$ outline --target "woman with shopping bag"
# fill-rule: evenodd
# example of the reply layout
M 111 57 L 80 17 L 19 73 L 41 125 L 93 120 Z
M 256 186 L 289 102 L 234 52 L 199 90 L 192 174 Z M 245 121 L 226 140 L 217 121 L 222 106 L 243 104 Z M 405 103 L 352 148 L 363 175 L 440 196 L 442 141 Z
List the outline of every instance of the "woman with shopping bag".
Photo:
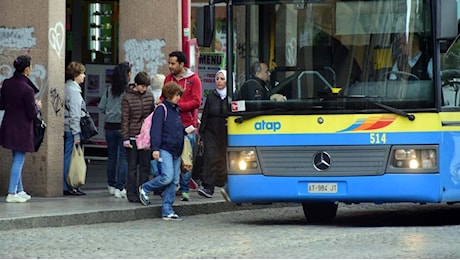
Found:
M 72 61 L 67 65 L 65 75 L 65 99 L 64 122 L 64 159 L 63 190 L 63 194 L 68 196 L 69 195 L 74 196 L 87 195 L 81 190 L 80 186 L 76 187 L 69 185 L 68 178 L 72 155 L 73 150 L 76 145 L 81 146 L 81 129 L 80 125 L 81 117 L 83 117 L 86 110 L 86 104 L 82 96 L 82 92 L 80 84 L 84 83 L 85 75 L 85 66 L 81 63 Z

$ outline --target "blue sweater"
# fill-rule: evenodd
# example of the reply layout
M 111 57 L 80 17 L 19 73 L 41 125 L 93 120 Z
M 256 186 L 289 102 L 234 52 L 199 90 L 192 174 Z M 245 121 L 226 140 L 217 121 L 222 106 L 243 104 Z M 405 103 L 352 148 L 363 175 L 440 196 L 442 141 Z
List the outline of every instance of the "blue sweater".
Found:
M 166 100 L 163 100 L 163 104 L 167 107 L 167 115 L 165 115 L 165 111 L 163 106 L 157 106 L 153 115 L 152 120 L 152 124 L 150 134 L 151 151 L 158 151 L 161 149 L 165 150 L 172 154 L 175 158 L 180 157 L 183 149 L 185 130 L 184 126 L 182 124 L 179 112 L 179 108 L 177 104 L 174 104 Z

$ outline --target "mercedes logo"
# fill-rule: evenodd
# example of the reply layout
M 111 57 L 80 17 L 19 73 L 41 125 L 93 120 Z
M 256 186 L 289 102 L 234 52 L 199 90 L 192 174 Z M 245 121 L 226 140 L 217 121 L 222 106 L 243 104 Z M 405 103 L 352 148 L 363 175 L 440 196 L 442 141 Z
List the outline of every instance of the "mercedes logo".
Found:
M 322 152 L 318 152 L 314 154 L 313 159 L 313 167 L 318 171 L 324 171 L 328 169 L 331 165 L 331 157 L 327 152 L 323 151 Z

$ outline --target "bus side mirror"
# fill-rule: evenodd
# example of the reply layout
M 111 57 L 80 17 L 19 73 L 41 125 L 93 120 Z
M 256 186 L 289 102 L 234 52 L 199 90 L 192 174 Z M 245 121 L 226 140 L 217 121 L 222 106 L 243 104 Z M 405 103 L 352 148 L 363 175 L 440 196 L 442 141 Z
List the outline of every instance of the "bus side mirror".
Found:
M 441 1 L 436 1 L 437 14 L 436 16 L 437 32 L 436 36 L 437 40 L 451 40 L 457 36 L 458 32 L 457 8 L 457 0 L 443 0 Z
M 203 47 L 210 47 L 214 36 L 214 6 L 206 5 L 202 7 L 197 8 L 196 35 L 198 46 Z

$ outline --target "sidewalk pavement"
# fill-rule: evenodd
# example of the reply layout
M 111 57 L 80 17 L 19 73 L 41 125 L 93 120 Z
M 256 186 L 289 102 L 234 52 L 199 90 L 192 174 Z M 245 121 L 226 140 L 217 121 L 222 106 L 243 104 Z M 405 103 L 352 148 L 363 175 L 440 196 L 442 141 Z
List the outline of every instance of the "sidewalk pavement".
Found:
M 161 197 L 156 195 L 150 195 L 152 204 L 148 206 L 137 203 L 131 203 L 124 199 L 118 199 L 108 193 L 105 181 L 105 165 L 99 162 L 88 164 L 87 183 L 83 190 L 88 194 L 84 196 L 40 197 L 32 196 L 32 199 L 25 203 L 6 203 L 3 196 L 0 202 L 0 230 L 22 229 L 44 227 L 58 227 L 62 226 L 116 222 L 122 222 L 161 217 Z M 213 198 L 205 198 L 198 195 L 196 191 L 190 191 L 191 200 L 187 202 L 181 201 L 178 195 L 174 204 L 175 212 L 186 220 L 186 216 L 201 214 L 211 214 L 221 212 L 262 208 L 292 206 L 292 204 L 280 203 L 265 205 L 243 204 L 239 206 L 225 201 L 221 195 L 217 187 Z

